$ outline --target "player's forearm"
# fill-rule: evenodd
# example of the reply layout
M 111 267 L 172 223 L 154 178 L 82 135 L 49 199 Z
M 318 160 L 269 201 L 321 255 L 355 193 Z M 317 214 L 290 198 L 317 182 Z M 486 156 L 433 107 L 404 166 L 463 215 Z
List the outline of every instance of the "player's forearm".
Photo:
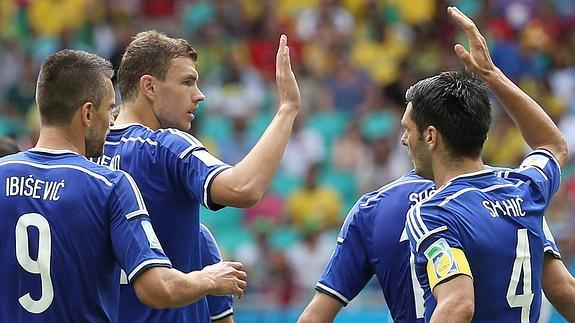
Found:
M 551 119 L 540 106 L 539 104 L 517 86 L 498 69 L 483 77 L 522 133 L 523 137 L 529 146 L 533 149 L 544 148 L 550 151 L 558 160 L 562 167 L 567 157 L 567 143 L 557 127 Z
M 214 187 L 212 194 L 212 198 L 215 203 L 225 205 L 239 207 L 250 207 L 257 203 L 266 191 L 278 168 L 291 133 L 292 127 L 297 114 L 298 109 L 288 106 L 284 106 L 279 109 L 276 115 L 258 142 L 246 156 L 235 166 L 225 171 L 215 179 L 214 185 L 223 185 L 227 187 L 222 193 L 218 193 L 218 187 Z
M 473 304 L 468 304 L 461 302 L 450 302 L 448 303 L 438 303 L 438 304 L 433 313 L 431 318 L 430 323 L 463 323 L 470 322 L 473 317 L 474 311 Z
M 320 292 L 316 292 L 316 294 L 300 316 L 297 322 L 300 323 L 322 323 L 333 322 L 335 318 L 341 309 L 343 305 L 339 301 L 328 295 Z
M 134 283 L 134 287 L 139 300 L 146 304 L 157 309 L 179 307 L 195 302 L 212 291 L 215 285 L 212 279 L 201 271 L 197 271 L 186 274 L 174 269 L 164 268 L 152 268 L 141 274 Z
M 549 253 L 545 255 L 543 268 L 542 281 L 542 289 L 548 299 L 562 316 L 571 322 L 575 322 L 575 279 L 565 266 L 562 260 L 556 258 Z

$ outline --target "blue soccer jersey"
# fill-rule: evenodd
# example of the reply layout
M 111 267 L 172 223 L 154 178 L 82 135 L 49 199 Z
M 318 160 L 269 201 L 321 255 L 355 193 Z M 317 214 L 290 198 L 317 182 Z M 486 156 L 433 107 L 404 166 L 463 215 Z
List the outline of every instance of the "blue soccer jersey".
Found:
M 344 305 L 357 296 L 372 276 L 376 275 L 394 322 L 421 322 L 423 318 L 423 292 L 416 279 L 410 259 L 409 243 L 405 231 L 406 214 L 409 208 L 432 192 L 433 183 L 412 173 L 410 173 L 375 191 L 362 196 L 348 214 L 337 240 L 336 248 L 316 287 L 318 291 L 328 294 L 338 300 Z
M 430 318 L 436 303 L 431 291 L 438 284 L 460 274 L 468 275 L 474 279 L 475 305 L 474 322 L 537 322 L 541 303 L 541 284 L 544 253 L 548 252 L 557 257 L 561 257 L 544 219 L 545 210 L 560 183 L 560 167 L 554 156 L 545 150 L 536 150 L 529 154 L 518 169 L 497 171 L 490 169 L 453 178 L 437 190 L 436 194 L 411 209 L 408 214 L 407 231 L 415 257 L 416 272 L 425 293 L 426 320 Z
M 153 231 L 146 208 L 137 186 L 130 175 L 93 164 L 84 157 L 72 152 L 41 149 L 33 149 L 0 159 L 0 179 L 3 191 L 0 195 L 0 258 L 2 262 L 0 269 L 0 322 L 117 322 L 119 296 L 118 278 L 120 267 L 127 271 L 130 281 L 145 269 L 154 266 L 170 266 Z
M 200 240 L 202 264 L 204 267 L 210 265 L 221 262 L 222 258 L 216 241 L 212 234 L 206 226 L 200 223 Z M 207 295 L 207 301 L 209 310 L 210 318 L 213 321 L 222 319 L 233 314 L 233 309 L 232 305 L 233 301 L 233 296 L 219 296 Z
M 230 167 L 211 155 L 199 141 L 189 134 L 173 129 L 162 129 L 154 131 L 137 123 L 111 128 L 104 147 L 104 155 L 98 159 L 97 163 L 121 169 L 131 174 L 140 188 L 158 237 L 161 242 L 165 252 L 172 262 L 174 268 L 187 272 L 202 269 L 199 232 L 199 205 L 215 210 L 221 207 L 212 203 L 209 195 L 211 182 L 220 172 Z M 140 303 L 130 285 L 122 285 L 120 303 L 120 322 L 210 322 L 206 299 L 187 306 L 173 309 L 156 310 Z

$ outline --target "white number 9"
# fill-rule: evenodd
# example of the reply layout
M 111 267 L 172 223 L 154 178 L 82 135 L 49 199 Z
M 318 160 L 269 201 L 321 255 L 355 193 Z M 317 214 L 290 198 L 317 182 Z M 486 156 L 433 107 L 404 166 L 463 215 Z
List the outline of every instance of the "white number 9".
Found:
M 19 298 L 20 305 L 29 312 L 36 314 L 44 312 L 51 304 L 54 298 L 54 292 L 52 282 L 50 275 L 51 241 L 51 234 L 48 221 L 41 215 L 37 213 L 28 213 L 23 215 L 18 219 L 15 230 L 16 250 L 16 258 L 24 270 L 33 274 L 39 274 L 41 281 L 41 295 L 39 299 L 35 300 L 27 293 Z M 38 244 L 38 255 L 37 260 L 32 259 L 29 253 L 29 246 L 28 227 L 30 226 L 36 227 L 39 231 Z

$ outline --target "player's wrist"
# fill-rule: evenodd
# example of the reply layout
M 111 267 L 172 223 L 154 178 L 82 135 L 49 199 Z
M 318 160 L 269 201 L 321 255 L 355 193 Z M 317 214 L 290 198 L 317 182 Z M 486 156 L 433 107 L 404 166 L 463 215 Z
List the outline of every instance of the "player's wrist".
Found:
M 291 115 L 295 116 L 298 112 L 300 107 L 300 104 L 290 103 L 281 103 L 278 108 L 278 110 L 277 114 L 280 115 L 286 114 L 287 115 Z

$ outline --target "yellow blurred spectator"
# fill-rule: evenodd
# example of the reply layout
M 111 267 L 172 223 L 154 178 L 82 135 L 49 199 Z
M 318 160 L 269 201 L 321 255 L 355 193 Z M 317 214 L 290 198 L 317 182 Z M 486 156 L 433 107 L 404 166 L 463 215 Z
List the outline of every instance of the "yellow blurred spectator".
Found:
M 28 16 L 29 22 L 33 30 L 37 32 L 41 36 L 57 36 L 63 31 L 67 29 L 74 29 L 78 28 L 85 22 L 87 1 L 85 0 L 35 0 L 30 3 L 28 11 Z

